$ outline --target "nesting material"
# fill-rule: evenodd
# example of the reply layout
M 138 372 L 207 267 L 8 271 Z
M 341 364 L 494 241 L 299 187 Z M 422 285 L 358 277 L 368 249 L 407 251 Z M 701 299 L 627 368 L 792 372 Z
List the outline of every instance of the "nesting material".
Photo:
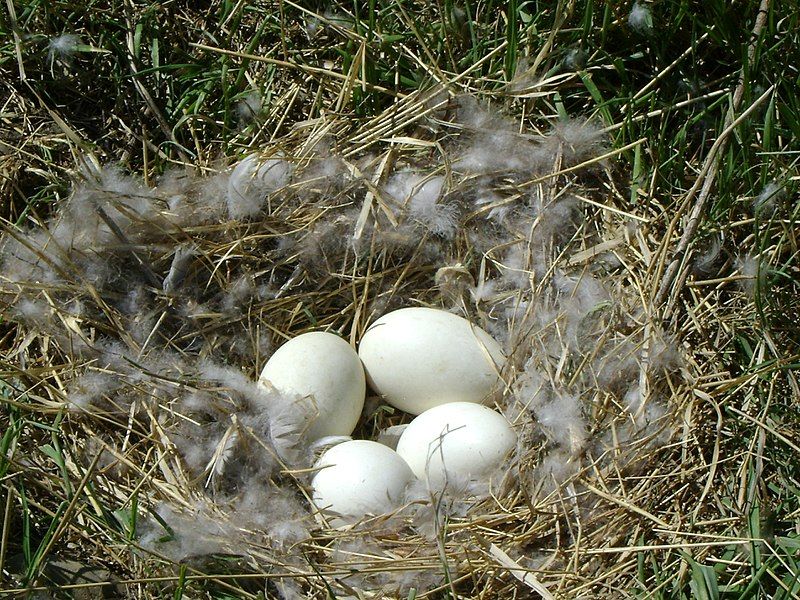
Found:
M 164 174 L 152 187 L 114 167 L 81 166 L 70 197 L 44 223 L 6 230 L 1 251 L 2 295 L 20 337 L 18 360 L 41 374 L 33 387 L 49 408 L 63 409 L 76 437 L 75 460 L 88 464 L 99 452 L 104 474 L 91 490 L 115 505 L 135 492 L 138 502 L 135 537 L 147 564 L 164 565 L 159 556 L 203 565 L 219 553 L 240 556 L 253 568 L 283 572 L 285 593 L 352 595 L 354 588 L 378 597 L 434 590 L 442 584 L 506 591 L 495 597 L 510 597 L 518 583 L 487 553 L 485 544 L 495 544 L 526 566 L 536 565 L 545 584 L 571 572 L 578 583 L 590 575 L 608 577 L 603 556 L 571 563 L 589 545 L 622 545 L 657 506 L 662 495 L 642 488 L 632 511 L 613 501 L 632 490 L 621 482 L 649 467 L 669 445 L 684 379 L 678 345 L 650 319 L 633 269 L 645 269 L 628 250 L 644 238 L 622 209 L 609 210 L 602 130 L 586 120 L 559 121 L 540 133 L 470 98 L 452 98 L 447 113 L 434 113 L 428 127 L 412 131 L 400 122 L 391 133 L 398 142 L 390 150 L 379 145 L 389 134 L 377 120 L 355 134 L 331 121 L 325 150 L 312 133 L 299 128 L 277 147 L 250 156 L 209 178 L 178 171 Z M 316 437 L 331 432 L 312 429 L 321 409 L 319 391 L 283 388 L 276 382 L 294 368 L 275 359 L 272 388 L 256 382 L 273 351 L 311 331 L 325 331 L 355 346 L 385 314 L 413 306 L 447 311 L 482 335 L 481 370 L 491 362 L 493 383 L 473 398 L 498 409 L 511 426 L 510 453 L 496 484 L 455 475 L 442 490 L 414 483 L 384 507 L 368 507 L 377 516 L 321 533 L 312 496 Z M 413 418 L 377 398 L 368 399 L 352 436 L 373 439 Z M 429 136 L 431 144 L 403 144 L 403 136 Z M 308 577 L 310 560 L 321 578 Z
M 249 155 L 244 158 L 234 167 L 227 184 L 227 192 L 226 197 L 229 216 L 233 219 L 239 219 L 253 217 L 259 213 L 265 200 L 268 195 L 285 186 L 290 180 L 292 169 L 292 164 L 281 158 L 272 158 L 265 160 L 257 155 Z

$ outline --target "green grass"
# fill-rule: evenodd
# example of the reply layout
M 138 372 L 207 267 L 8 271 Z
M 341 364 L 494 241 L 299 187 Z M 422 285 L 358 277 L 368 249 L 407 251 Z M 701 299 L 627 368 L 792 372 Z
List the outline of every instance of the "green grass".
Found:
M 617 156 L 609 166 L 625 199 L 652 219 L 646 231 L 652 250 L 671 248 L 681 232 L 665 235 L 667 225 L 694 183 L 731 110 L 735 88 L 742 81 L 741 113 L 772 85 L 774 93 L 734 130 L 714 174 L 714 186 L 690 250 L 701 255 L 715 238 L 724 242 L 713 276 L 690 276 L 665 324 L 683 335 L 682 342 L 723 375 L 697 384 L 704 401 L 698 418 L 709 420 L 695 432 L 708 451 L 696 460 L 721 462 L 700 508 L 687 504 L 683 532 L 688 534 L 713 518 L 729 519 L 715 529 L 738 541 L 686 550 L 677 547 L 635 552 L 630 591 L 636 598 L 781 599 L 800 598 L 800 469 L 795 449 L 800 443 L 800 400 L 798 393 L 800 291 L 798 169 L 800 162 L 800 8 L 795 1 L 771 1 L 759 36 L 750 39 L 760 2 L 663 0 L 652 3 L 653 31 L 635 32 L 626 24 L 632 3 L 619 1 L 382 1 L 324 4 L 320 2 L 208 2 L 201 11 L 189 3 L 14 0 L 0 10 L 0 190 L 6 222 L 24 225 L 66 197 L 75 156 L 87 150 L 151 180 L 177 164 L 210 171 L 224 159 L 290 134 L 295 123 L 333 112 L 351 117 L 353 130 L 406 95 L 459 78 L 453 90 L 486 96 L 534 128 L 560 116 L 585 116 L 602 122 L 617 149 L 645 137 L 646 142 Z M 1 564 L 19 558 L 19 587 L 35 582 L 48 553 L 60 548 L 64 517 L 76 518 L 76 502 L 87 536 L 103 532 L 105 544 L 136 562 L 136 552 L 130 548 L 140 511 L 137 498 L 99 506 L 92 472 L 78 489 L 84 474 L 62 415 L 47 405 L 40 376 L 20 375 L 15 356 L 2 357 L 4 407 L 0 419 L 0 477 L 5 515 Z M 752 296 L 741 293 L 734 280 L 705 284 L 702 279 L 730 278 L 741 255 L 762 257 Z M 773 212 L 753 214 L 753 200 L 771 180 L 784 187 Z M 50 55 L 49 39 L 73 32 L 82 42 L 69 56 Z M 169 592 L 174 598 L 191 597 L 197 586 L 183 566 Z M 241 101 L 256 93 L 265 106 L 251 119 L 240 118 Z M 3 321 L 4 352 L 13 350 L 13 326 Z M 540 95 L 515 91 L 552 80 Z M 691 326 L 687 312 L 701 312 L 702 327 Z M 685 482 L 696 498 L 705 481 Z M 32 472 L 48 472 L 48 481 L 35 481 Z M 11 586 L 9 572 L 3 571 L 0 586 Z M 222 598 L 225 588 L 206 593 Z

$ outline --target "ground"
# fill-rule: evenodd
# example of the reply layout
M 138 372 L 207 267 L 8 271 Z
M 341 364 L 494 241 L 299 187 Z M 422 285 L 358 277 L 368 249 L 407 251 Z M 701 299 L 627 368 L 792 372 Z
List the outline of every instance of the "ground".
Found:
M 3 223 L 2 411 L 0 588 L 18 595 L 172 597 L 344 597 L 379 593 L 401 597 L 791 598 L 800 596 L 800 448 L 798 204 L 800 9 L 794 1 L 377 2 L 44 2 L 8 0 L 0 19 L 0 193 Z M 500 493 L 431 513 L 432 529 L 404 522 L 338 533 L 305 520 L 307 483 L 298 458 L 241 441 L 263 424 L 252 410 L 252 384 L 272 347 L 306 330 L 325 328 L 354 343 L 382 310 L 421 302 L 461 312 L 507 344 L 510 358 L 495 404 L 518 426 L 521 442 Z M 231 166 L 256 150 L 274 159 L 257 195 L 230 193 Z M 356 432 L 366 438 L 406 418 L 376 404 Z M 240 485 L 262 475 L 271 487 L 263 498 L 246 497 Z M 67 260 L 55 256 L 50 239 L 71 239 Z M 271 465 L 230 467 L 242 456 L 258 457 Z M 522 239 L 527 259 L 507 250 Z M 208 535 L 189 548 L 191 528 Z M 271 449 L 282 448 L 273 417 Z M 224 407 L 196 412 L 210 398 Z M 263 512 L 282 515 L 279 528 Z

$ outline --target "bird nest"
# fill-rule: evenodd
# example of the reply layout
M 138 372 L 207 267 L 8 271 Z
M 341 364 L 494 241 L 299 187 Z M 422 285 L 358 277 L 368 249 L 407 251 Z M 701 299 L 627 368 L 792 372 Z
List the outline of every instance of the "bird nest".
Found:
M 289 134 L 212 173 L 166 172 L 150 187 L 133 175 L 83 156 L 70 197 L 35 228 L 7 228 L 2 254 L 2 295 L 14 326 L 6 327 L 8 425 L 26 430 L 12 448 L 4 447 L 6 476 L 25 473 L 25 500 L 43 515 L 60 515 L 34 570 L 18 575 L 19 587 L 47 586 L 49 556 L 76 559 L 107 569 L 101 583 L 73 582 L 61 590 L 116 585 L 118 593 L 164 595 L 178 589 L 213 590 L 233 596 L 408 598 L 614 597 L 650 570 L 636 549 L 668 561 L 694 540 L 680 534 L 688 518 L 697 535 L 718 536 L 728 526 L 707 509 L 714 469 L 723 469 L 711 395 L 698 384 L 711 371 L 687 345 L 702 315 L 681 330 L 663 324 L 650 300 L 663 263 L 646 204 L 635 205 L 619 191 L 614 152 L 596 124 L 580 120 L 522 123 L 472 98 L 435 91 L 412 94 L 357 128 L 335 115 L 297 124 Z M 334 331 L 355 347 L 368 326 L 387 311 L 408 306 L 430 306 L 454 312 L 491 333 L 509 356 L 491 402 L 511 421 L 519 442 L 490 487 L 451 481 L 445 489 L 416 491 L 396 510 L 335 529 L 319 517 L 308 492 L 315 451 L 302 434 L 313 412 L 255 384 L 272 350 L 304 331 Z M 352 437 L 381 440 L 388 428 L 411 419 L 372 396 Z M 29 413 L 52 416 L 60 429 L 30 426 Z M 6 516 L 19 510 L 19 501 L 8 501 Z

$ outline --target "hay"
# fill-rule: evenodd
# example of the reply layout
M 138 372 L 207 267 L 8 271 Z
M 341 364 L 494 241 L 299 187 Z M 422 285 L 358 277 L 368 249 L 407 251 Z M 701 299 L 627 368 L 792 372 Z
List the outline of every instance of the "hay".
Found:
M 380 118 L 349 135 L 335 118 L 295 133 L 213 177 L 170 172 L 150 188 L 116 169 L 85 162 L 69 198 L 41 228 L 9 230 L 3 250 L 3 294 L 17 322 L 13 355 L 21 367 L 15 384 L 28 393 L 22 407 L 61 411 L 71 436 L 64 471 L 93 483 L 74 499 L 72 518 L 54 544 L 76 543 L 115 559 L 132 579 L 156 588 L 174 560 L 189 566 L 183 575 L 217 572 L 220 556 L 238 556 L 239 571 L 269 580 L 284 598 L 313 593 L 404 595 L 413 587 L 421 598 L 447 588 L 474 597 L 511 595 L 514 587 L 570 597 L 626 585 L 633 546 L 684 547 L 676 496 L 702 498 L 709 488 L 688 463 L 702 458 L 705 426 L 690 388 L 701 372 L 656 320 L 646 301 L 648 259 L 653 253 L 644 215 L 632 215 L 614 194 L 613 159 L 602 144 L 602 131 L 586 122 L 555 123 L 547 133 L 518 132 L 518 124 L 469 98 L 432 95 L 406 98 L 390 110 L 415 119 Z M 449 488 L 440 492 L 415 491 L 399 511 L 335 531 L 318 526 L 307 496 L 313 453 L 301 439 L 307 409 L 253 385 L 272 348 L 305 331 L 325 328 L 356 343 L 370 322 L 391 308 L 421 304 L 450 309 L 492 332 L 510 356 L 494 401 L 518 431 L 519 444 L 493 489 Z M 409 418 L 373 400 L 354 436 L 370 439 Z M 138 509 L 135 525 L 120 519 L 117 533 L 130 542 L 90 535 L 96 524 Z M 49 470 L 33 447 L 15 451 L 19 468 Z M 44 491 L 59 481 L 49 475 L 38 482 Z M 436 101 L 422 121 L 416 106 Z M 219 586 L 249 587 L 214 575 Z M 324 146 L 314 139 L 325 130 Z M 113 517 L 101 508 L 118 507 Z
M 18 592 L 48 588 L 50 556 L 76 557 L 103 568 L 102 575 L 62 585 L 64 592 L 98 589 L 112 576 L 127 594 L 158 597 L 183 588 L 249 597 L 407 597 L 414 589 L 417 597 L 619 597 L 644 580 L 651 591 L 665 586 L 657 573 L 685 573 L 686 557 L 700 563 L 722 546 L 741 550 L 723 557 L 735 580 L 756 537 L 742 522 L 757 501 L 741 470 L 763 471 L 766 433 L 793 444 L 779 425 L 756 420 L 747 452 L 723 422 L 720 403 L 750 385 L 760 372 L 730 373 L 722 355 L 732 321 L 747 318 L 769 254 L 725 258 L 712 238 L 707 254 L 682 261 L 675 281 L 660 277 L 674 240 L 645 203 L 634 204 L 621 195 L 615 156 L 642 141 L 610 151 L 599 126 L 576 119 L 558 122 L 535 114 L 520 122 L 475 99 L 437 89 L 403 96 L 381 114 L 356 126 L 333 113 L 295 124 L 287 134 L 246 150 L 233 166 L 201 161 L 205 174 L 179 165 L 153 182 L 83 156 L 68 198 L 51 214 L 21 228 L 7 224 L 2 253 L 1 292 L 13 325 L 5 331 L 8 431 L 25 430 L 5 451 L 4 477 L 24 481 L 26 500 L 40 515 L 61 516 L 33 570 L 14 574 Z M 461 314 L 496 336 L 510 357 L 493 401 L 515 426 L 520 442 L 492 488 L 411 489 L 401 509 L 340 530 L 320 525 L 307 495 L 314 450 L 302 441 L 309 409 L 253 384 L 264 362 L 280 343 L 306 331 L 328 329 L 356 344 L 369 324 L 388 310 L 411 305 L 436 306 Z M 410 419 L 371 399 L 354 437 L 374 439 Z M 357 83 L 352 77 L 308 67 L 302 72 L 336 78 L 341 98 Z M 76 41 L 65 37 L 51 41 L 52 61 L 67 60 Z M 56 416 L 66 436 L 30 424 L 28 414 Z M 15 520 L 22 496 L 8 486 L 6 524 Z M 2 542 L 0 565 L 16 547 L 10 532 Z M 758 206 L 777 203 L 775 189 L 756 200 Z M 739 259 L 741 266 L 733 276 L 719 264 Z M 514 89 L 547 88 L 547 80 Z M 698 276 L 684 287 L 692 263 Z M 245 115 L 260 100 L 248 96 Z M 652 297 L 669 298 L 667 310 Z M 287 90 L 282 108 L 295 102 Z

